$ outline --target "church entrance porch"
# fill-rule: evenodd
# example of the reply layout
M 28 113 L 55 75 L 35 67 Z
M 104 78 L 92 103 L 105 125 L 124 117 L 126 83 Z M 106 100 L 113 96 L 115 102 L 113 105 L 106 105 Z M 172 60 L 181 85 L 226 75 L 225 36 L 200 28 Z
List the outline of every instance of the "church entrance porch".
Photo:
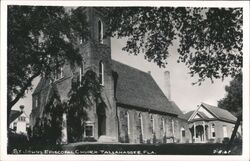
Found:
M 206 143 L 208 140 L 208 125 L 205 125 L 207 124 L 203 121 L 197 121 L 199 122 L 195 122 L 189 126 L 191 127 L 189 128 L 191 132 L 192 142 L 195 143 Z

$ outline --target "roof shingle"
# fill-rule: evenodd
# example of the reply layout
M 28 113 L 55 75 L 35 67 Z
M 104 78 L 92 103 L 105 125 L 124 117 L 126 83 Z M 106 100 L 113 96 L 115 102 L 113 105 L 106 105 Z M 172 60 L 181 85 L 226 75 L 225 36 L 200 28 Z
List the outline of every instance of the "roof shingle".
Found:
M 200 104 L 204 107 L 219 119 L 226 121 L 232 121 L 234 122 L 238 119 L 234 116 L 228 111 L 224 109 L 216 107 L 216 106 L 209 105 L 205 103 Z
M 11 123 L 23 113 L 23 112 L 16 110 L 11 110 L 9 120 L 10 120 L 10 124 Z
M 177 112 L 178 113 L 178 117 L 182 119 L 187 120 L 185 116 L 181 110 L 174 101 L 171 101 L 171 103 L 173 107 Z
M 113 71 L 117 72 L 118 76 L 116 91 L 116 94 L 117 102 L 120 103 L 132 106 L 140 107 L 142 108 L 154 110 L 161 112 L 168 113 L 176 115 L 178 115 L 178 110 L 175 109 L 166 97 L 162 91 L 154 80 L 151 75 L 145 72 L 141 71 L 137 69 L 121 63 L 113 60 L 112 63 L 112 67 Z
M 188 120 L 195 111 L 193 110 L 194 111 L 190 111 L 184 114 L 185 119 Z

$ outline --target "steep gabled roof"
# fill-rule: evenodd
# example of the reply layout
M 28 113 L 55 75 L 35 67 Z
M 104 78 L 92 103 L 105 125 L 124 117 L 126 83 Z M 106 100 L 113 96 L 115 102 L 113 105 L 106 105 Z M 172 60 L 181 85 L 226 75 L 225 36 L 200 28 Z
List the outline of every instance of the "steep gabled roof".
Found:
M 112 63 L 112 68 L 118 75 L 116 91 L 116 94 L 117 102 L 123 104 L 131 106 L 140 107 L 146 109 L 148 109 L 171 114 L 178 115 L 178 110 L 175 109 L 166 97 L 162 91 L 154 80 L 151 75 L 147 73 L 121 63 L 113 60 Z
M 43 77 L 42 77 L 36 87 L 32 95 L 34 95 L 40 92 L 44 87 L 48 85 L 48 81 L 45 81 L 47 80 Z
M 234 116 L 228 111 L 224 109 L 216 107 L 216 106 L 209 105 L 205 103 L 202 103 L 201 106 L 202 106 L 210 112 L 217 118 L 221 120 L 227 121 L 231 121 L 234 122 L 238 119 Z
M 195 111 L 193 110 L 194 111 L 190 111 L 184 114 L 185 119 L 188 120 Z
M 209 118 L 204 112 L 198 111 L 197 114 L 203 119 L 209 119 Z
M 9 120 L 10 118 L 10 123 L 17 119 L 23 112 L 16 110 L 11 110 Z
M 187 120 L 185 116 L 181 110 L 174 101 L 170 101 L 172 105 L 172 106 L 176 111 L 178 113 L 178 117 L 182 119 Z

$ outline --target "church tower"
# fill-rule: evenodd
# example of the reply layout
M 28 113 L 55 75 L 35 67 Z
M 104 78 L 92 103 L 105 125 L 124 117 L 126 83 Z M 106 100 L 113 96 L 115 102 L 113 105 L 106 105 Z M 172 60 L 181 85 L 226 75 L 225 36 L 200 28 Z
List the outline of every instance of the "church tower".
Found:
M 83 58 L 83 66 L 79 68 L 80 75 L 84 75 L 86 71 L 90 70 L 94 71 L 97 75 L 100 83 L 102 87 L 101 99 L 98 99 L 95 105 L 88 111 L 88 115 L 89 119 L 86 123 L 84 137 L 93 137 L 99 141 L 118 141 L 118 134 L 117 121 L 116 106 L 114 96 L 114 83 L 112 74 L 111 45 L 111 41 L 110 37 L 105 37 L 105 33 L 107 29 L 107 21 L 104 16 L 105 12 L 105 9 L 101 8 L 86 7 L 84 11 L 86 14 L 87 20 L 89 24 L 90 37 L 87 41 L 81 40 L 80 43 L 80 52 Z

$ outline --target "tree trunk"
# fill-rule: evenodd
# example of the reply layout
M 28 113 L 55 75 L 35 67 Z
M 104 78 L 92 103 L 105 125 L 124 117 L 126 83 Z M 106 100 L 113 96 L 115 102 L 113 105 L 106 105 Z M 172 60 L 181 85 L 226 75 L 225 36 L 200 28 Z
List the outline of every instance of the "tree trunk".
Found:
M 236 135 L 239 127 L 242 120 L 242 114 L 240 114 L 237 118 L 237 120 L 232 134 L 228 145 L 227 150 L 231 150 L 230 149 L 232 145 Z
M 7 106 L 7 129 L 9 129 L 10 121 L 10 119 L 11 107 L 10 108 L 7 104 L 8 108 Z
M 7 126 L 8 128 L 10 123 L 9 121 L 10 113 L 12 108 L 20 99 L 21 98 L 25 95 L 25 92 L 28 88 L 29 87 L 32 85 L 32 81 L 41 74 L 41 69 L 39 69 L 38 72 L 37 72 L 28 79 L 26 83 L 22 88 L 19 93 L 19 95 L 18 93 L 14 99 L 11 99 L 13 98 L 9 95 L 8 94 L 7 107 Z

